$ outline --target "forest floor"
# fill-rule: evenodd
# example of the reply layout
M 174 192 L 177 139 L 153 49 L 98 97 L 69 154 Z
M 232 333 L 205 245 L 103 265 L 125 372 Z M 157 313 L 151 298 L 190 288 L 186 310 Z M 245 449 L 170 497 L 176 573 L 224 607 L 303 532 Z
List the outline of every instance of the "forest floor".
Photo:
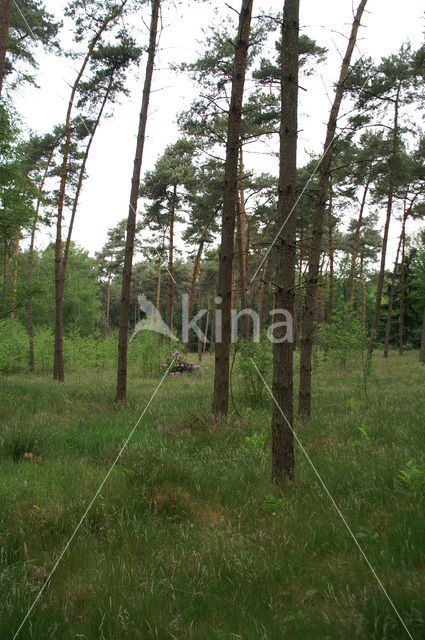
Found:
M 210 419 L 213 372 L 166 378 L 139 424 L 125 452 L 107 480 L 18 636 L 23 639 L 190 640 L 381 639 L 425 638 L 425 471 L 420 469 L 425 460 L 425 370 L 414 351 L 401 358 L 394 351 L 386 362 L 377 351 L 365 394 L 359 369 L 321 361 L 314 372 L 313 419 L 296 427 L 299 438 L 409 631 L 406 631 L 298 444 L 296 448 L 296 482 L 277 489 L 270 484 L 270 398 L 256 408 L 249 408 L 242 386 L 235 382 L 234 397 L 240 416 L 234 410 L 226 423 L 216 424 Z M 115 374 L 111 371 L 82 371 L 68 375 L 61 387 L 46 377 L 1 376 L 0 410 L 0 638 L 12 640 L 64 548 L 161 378 L 143 379 L 134 369 L 129 379 L 129 403 L 125 406 L 113 406 Z M 42 460 L 24 460 L 24 452 L 40 456 Z

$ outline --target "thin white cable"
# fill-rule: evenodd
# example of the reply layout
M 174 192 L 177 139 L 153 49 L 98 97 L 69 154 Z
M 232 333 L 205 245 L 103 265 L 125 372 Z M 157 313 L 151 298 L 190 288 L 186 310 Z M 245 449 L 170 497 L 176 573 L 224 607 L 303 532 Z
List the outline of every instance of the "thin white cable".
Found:
M 84 513 L 55 563 L 50 573 L 27 612 L 12 640 L 16 640 L 21 630 L 41 596 L 71 543 L 105 484 L 120 458 L 139 424 L 153 400 L 161 386 L 176 358 L 173 359 L 151 397 L 142 413 L 124 443 L 115 459 L 100 485 L 94 496 L 87 507 Z
M 267 390 L 285 421 L 290 429 L 296 441 L 313 470 L 323 488 L 333 505 L 337 513 L 343 522 L 350 535 L 376 580 L 381 589 L 397 616 L 409 637 L 412 640 L 414 639 L 391 598 L 370 562 L 346 520 L 328 489 L 322 478 L 297 435 L 291 424 L 289 422 L 279 404 L 274 397 L 272 392 L 251 356 L 251 360 L 256 370 Z

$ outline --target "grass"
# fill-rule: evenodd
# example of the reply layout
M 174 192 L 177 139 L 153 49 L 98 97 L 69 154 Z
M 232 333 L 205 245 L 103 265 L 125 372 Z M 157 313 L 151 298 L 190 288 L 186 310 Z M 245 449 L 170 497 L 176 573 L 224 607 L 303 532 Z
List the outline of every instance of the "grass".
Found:
M 270 398 L 254 408 L 248 407 L 242 384 L 234 384 L 236 409 L 225 423 L 216 424 L 209 418 L 213 375 L 212 366 L 207 374 L 167 378 L 18 637 L 23 639 L 192 640 L 253 640 L 365 638 L 399 640 L 408 636 L 300 450 L 296 449 L 296 483 L 277 489 L 270 485 Z M 0 406 L 0 637 L 11 639 L 160 379 L 143 377 L 134 368 L 129 380 L 129 403 L 123 407 L 113 406 L 114 371 L 71 373 L 62 387 L 45 377 L 3 376 Z M 409 485 L 398 477 L 410 459 L 419 467 L 425 462 L 424 398 L 425 370 L 412 352 L 400 359 L 394 352 L 386 362 L 377 352 L 366 398 L 357 367 L 342 369 L 321 361 L 314 372 L 313 417 L 309 423 L 297 425 L 298 435 L 390 595 L 415 640 L 425 637 L 425 486 L 418 481 Z M 43 465 L 22 459 L 25 451 L 41 457 Z

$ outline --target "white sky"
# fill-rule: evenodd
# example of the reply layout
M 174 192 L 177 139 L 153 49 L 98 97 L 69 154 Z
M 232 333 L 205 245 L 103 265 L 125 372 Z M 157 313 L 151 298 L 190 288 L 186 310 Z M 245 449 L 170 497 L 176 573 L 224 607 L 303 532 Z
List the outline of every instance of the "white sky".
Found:
M 97 133 L 87 167 L 89 177 L 84 186 L 72 239 L 92 253 L 104 245 L 108 228 L 127 215 L 130 184 L 144 73 L 145 58 L 139 69 L 128 83 L 132 95 L 116 106 L 113 118 L 103 122 Z M 177 8 L 164 8 L 163 21 L 164 28 L 156 64 L 142 171 L 153 168 L 155 161 L 167 145 L 174 142 L 178 136 L 176 117 L 178 112 L 188 107 L 197 90 L 183 75 L 176 75 L 169 70 L 169 63 L 193 60 L 202 50 L 202 29 L 207 29 L 215 17 L 235 15 L 222 0 L 201 4 L 193 0 Z M 317 68 L 317 74 L 301 82 L 308 92 L 301 91 L 299 163 L 304 163 L 308 152 L 320 152 L 323 143 L 333 84 L 338 76 L 342 53 L 345 49 L 357 0 L 301 0 L 301 30 L 329 50 L 327 63 Z M 367 55 L 377 59 L 395 52 L 409 39 L 416 48 L 422 43 L 425 24 L 423 19 L 424 7 L 422 0 L 369 0 L 358 42 L 356 57 Z M 21 88 L 15 102 L 27 125 L 37 133 L 47 132 L 56 124 L 64 121 L 69 87 L 75 76 L 75 63 L 56 59 L 39 52 L 40 68 L 37 75 L 38 89 L 29 87 Z M 276 161 L 261 155 L 247 155 L 246 163 L 249 168 L 277 173 Z M 282 10 L 283 1 L 271 0 L 264 2 L 254 0 L 254 11 Z M 48 10 L 61 18 L 65 0 L 44 0 Z M 393 222 L 390 234 L 390 260 L 398 231 L 398 225 Z M 140 20 L 140 45 L 147 44 L 147 30 Z M 149 6 L 143 14 L 147 25 L 149 21 Z M 238 10 L 240 2 L 233 0 L 229 4 Z M 45 233 L 42 241 L 45 245 L 49 238 Z M 134 16 L 135 24 L 141 16 Z

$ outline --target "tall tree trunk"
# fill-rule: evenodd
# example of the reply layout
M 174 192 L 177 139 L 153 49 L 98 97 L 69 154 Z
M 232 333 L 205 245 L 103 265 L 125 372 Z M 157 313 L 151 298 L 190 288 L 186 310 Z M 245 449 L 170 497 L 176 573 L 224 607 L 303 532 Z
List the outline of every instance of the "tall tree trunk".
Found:
M 216 313 L 216 292 L 217 294 L 216 287 L 216 280 L 214 277 L 213 292 L 213 305 L 214 303 L 213 310 L 211 328 L 210 345 L 209 353 L 212 355 L 214 349 L 215 343 L 215 335 Z
M 207 303 L 207 312 L 205 324 L 204 334 L 203 349 L 203 353 L 207 352 L 206 351 L 206 346 L 208 338 L 209 323 L 211 306 L 211 287 L 208 292 Z
M 397 250 L 392 276 L 389 304 L 388 307 L 386 329 L 384 347 L 383 357 L 388 359 L 389 344 L 392 316 L 395 288 L 396 276 L 399 256 L 402 240 L 404 229 L 404 221 L 398 245 Z
M 204 226 L 202 230 L 201 237 L 196 256 L 193 270 L 192 275 L 191 284 L 188 302 L 188 319 L 190 323 L 192 315 L 194 300 L 196 284 L 200 268 L 202 254 L 207 232 L 210 224 L 208 221 Z M 188 350 L 188 343 L 185 343 L 184 348 L 186 354 Z
M 317 292 L 318 276 L 322 244 L 323 224 L 328 196 L 330 169 L 334 148 L 334 142 L 338 116 L 349 72 L 352 55 L 355 45 L 358 31 L 367 0 L 361 0 L 354 19 L 346 52 L 342 63 L 340 75 L 336 88 L 335 95 L 329 118 L 323 155 L 319 170 L 319 191 L 314 214 L 311 243 L 311 254 L 310 265 L 306 283 L 302 328 L 299 397 L 299 415 L 304 419 L 309 418 L 311 413 L 311 363 L 317 303 Z
M 15 316 L 15 312 L 17 293 L 17 287 L 18 265 L 19 252 L 20 236 L 20 228 L 19 226 L 15 237 L 14 260 L 13 266 L 12 287 L 11 310 L 10 318 L 11 316 L 12 320 Z
M 422 331 L 421 344 L 419 356 L 419 361 L 423 364 L 425 364 L 425 309 L 424 311 L 423 324 Z
M 1 0 L 0 5 L 0 98 L 2 91 L 2 87 L 4 76 L 5 56 L 7 51 L 9 30 L 10 22 L 10 16 L 11 10 L 12 0 Z
M 239 254 L 240 284 L 240 289 L 241 309 L 247 309 L 247 286 L 248 282 L 247 271 L 246 227 L 245 195 L 244 190 L 244 178 L 243 155 L 242 145 L 240 145 L 239 154 L 239 185 L 237 201 L 237 215 Z M 241 323 L 241 337 L 245 340 L 248 336 L 248 317 L 243 315 Z
M 404 348 L 404 317 L 405 295 L 405 225 L 404 223 L 402 234 L 401 262 L 400 290 L 400 298 L 399 321 L 399 355 L 402 356 Z
M 173 329 L 174 298 L 173 264 L 174 244 L 174 230 L 175 212 L 177 197 L 177 185 L 174 185 L 170 212 L 169 233 L 169 250 L 168 273 L 168 325 L 171 332 Z M 170 344 L 171 342 L 171 335 L 167 339 Z
M 61 173 L 61 177 L 58 200 L 58 208 L 56 230 L 55 253 L 55 300 L 56 312 L 53 378 L 60 382 L 64 382 L 63 341 L 62 299 L 64 284 L 64 275 L 62 251 L 62 231 L 63 213 L 68 170 L 68 165 L 71 142 L 71 117 L 77 90 L 88 63 L 99 40 L 111 21 L 117 17 L 116 10 L 107 16 L 101 24 L 98 30 L 91 41 L 87 52 L 72 88 L 67 110 L 65 126 L 66 131 L 64 152 Z M 120 12 L 128 0 L 121 2 Z
M 288 311 L 292 319 L 294 314 L 294 296 L 296 249 L 296 213 L 295 209 L 297 182 L 296 162 L 297 158 L 298 86 L 299 54 L 299 0 L 285 0 L 282 27 L 280 155 L 277 225 L 280 230 L 276 245 L 276 260 L 274 308 Z M 273 346 L 273 397 L 271 428 L 272 432 L 272 480 L 277 484 L 285 478 L 292 480 L 294 476 L 293 419 L 293 341 L 280 328 L 275 333 L 275 340 Z
M 235 218 L 237 191 L 238 156 L 240 141 L 240 134 L 243 94 L 246 68 L 253 0 L 242 0 L 241 10 L 239 16 L 238 36 L 235 46 L 235 54 L 227 133 L 224 191 L 219 268 L 218 295 L 221 299 L 221 311 L 222 315 L 221 340 L 216 343 L 213 412 L 216 417 L 227 416 L 228 410 L 229 382 L 229 367 L 231 324 L 232 270 L 234 246 Z
M 138 197 L 140 186 L 140 178 L 150 95 L 156 46 L 158 19 L 160 0 L 152 0 L 152 11 L 148 55 L 139 124 L 131 187 L 127 228 L 122 285 L 119 330 L 116 401 L 125 402 L 126 398 L 127 378 L 127 357 L 130 291 L 136 222 L 136 213 Z
M 329 250 L 329 297 L 328 302 L 327 323 L 331 323 L 332 319 L 333 309 L 334 278 L 334 254 L 333 235 L 333 231 L 331 211 L 331 200 L 330 203 L 328 212 L 329 234 L 328 232 Z M 326 286 L 325 291 L 326 293 Z M 324 303 L 325 305 L 325 298 Z
M 156 304 L 157 311 L 160 312 L 160 305 L 161 285 L 161 261 L 159 257 L 157 276 L 157 283 Z
M 370 340 L 367 355 L 368 360 L 372 357 L 376 333 L 378 325 L 382 296 L 385 272 L 385 263 L 390 221 L 391 217 L 396 173 L 396 156 L 398 148 L 398 127 L 399 101 L 401 85 L 399 84 L 396 96 L 394 117 L 393 134 L 392 154 L 388 193 L 386 218 L 381 253 L 380 271 L 379 271 L 377 291 L 376 293 L 374 314 L 372 323 Z
M 107 295 L 106 316 L 106 324 L 107 330 L 109 333 L 110 325 L 110 301 L 111 281 L 111 275 L 110 271 L 108 275 L 107 290 Z
M 34 337 L 33 318 L 32 295 L 33 273 L 33 261 L 35 241 L 35 236 L 43 192 L 44 187 L 53 158 L 54 153 L 57 147 L 59 140 L 56 140 L 50 152 L 39 188 L 39 193 L 37 200 L 33 225 L 32 227 L 28 258 L 28 320 L 29 342 L 29 370 L 30 374 L 33 374 L 35 370 L 34 351 Z
M 357 258 L 361 226 L 362 226 L 363 216 L 365 206 L 368 192 L 371 180 L 371 173 L 369 172 L 366 184 L 364 188 L 360 209 L 355 232 L 355 236 L 352 253 L 348 283 L 347 301 L 350 305 L 351 310 L 353 306 L 353 293 L 354 283 L 355 267 Z

